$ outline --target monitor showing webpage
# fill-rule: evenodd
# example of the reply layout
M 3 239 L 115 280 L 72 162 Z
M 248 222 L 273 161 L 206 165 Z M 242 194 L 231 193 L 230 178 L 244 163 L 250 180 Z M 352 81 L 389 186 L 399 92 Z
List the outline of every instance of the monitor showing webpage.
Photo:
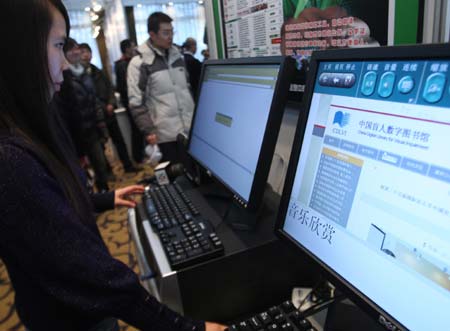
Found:
M 449 81 L 450 59 L 399 60 L 357 61 L 319 61 L 313 87 L 313 93 L 302 144 L 283 229 L 293 239 L 359 292 L 410 330 L 449 330 L 448 314 L 450 306 L 450 99 Z
M 244 64 L 240 65 L 234 64 L 206 65 L 191 132 L 189 151 L 192 156 L 226 186 L 247 203 L 249 199 L 270 111 L 280 65 L 271 63 L 254 65 Z

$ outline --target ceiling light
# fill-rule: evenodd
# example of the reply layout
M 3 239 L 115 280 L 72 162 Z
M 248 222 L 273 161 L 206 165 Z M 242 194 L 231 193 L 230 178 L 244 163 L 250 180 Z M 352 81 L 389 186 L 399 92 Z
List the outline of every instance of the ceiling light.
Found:
M 99 16 L 95 14 L 91 16 L 91 21 L 95 21 L 100 18 L 99 17 Z
M 83 9 L 87 12 L 91 11 L 90 10 L 90 7 L 86 7 Z
M 137 4 L 137 7 L 140 8 L 142 7 L 142 4 L 138 3 L 140 4 Z
M 101 11 L 102 7 L 100 4 L 96 4 L 93 6 L 93 10 L 96 12 L 97 12 Z
M 168 6 L 173 6 L 175 4 L 172 2 L 168 2 Z

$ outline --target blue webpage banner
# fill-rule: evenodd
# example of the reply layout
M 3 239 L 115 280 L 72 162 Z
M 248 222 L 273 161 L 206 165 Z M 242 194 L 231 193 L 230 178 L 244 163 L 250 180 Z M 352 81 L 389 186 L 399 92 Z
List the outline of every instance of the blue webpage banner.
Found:
M 416 61 L 338 62 L 322 62 L 319 66 L 318 76 L 316 80 L 315 92 L 329 94 L 355 97 L 365 99 L 381 100 L 386 101 L 442 107 L 450 107 L 450 93 L 449 70 L 450 61 L 442 61 L 414 60 Z

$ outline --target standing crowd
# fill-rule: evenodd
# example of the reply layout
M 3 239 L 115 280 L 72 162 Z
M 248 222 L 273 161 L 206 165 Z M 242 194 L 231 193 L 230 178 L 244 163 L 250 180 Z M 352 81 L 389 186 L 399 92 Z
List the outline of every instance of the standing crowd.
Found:
M 162 161 L 179 162 L 176 144 L 177 133 L 188 133 L 194 108 L 194 100 L 197 95 L 202 63 L 194 57 L 197 50 L 196 40 L 188 37 L 180 48 L 173 43 L 173 34 L 172 19 L 164 13 L 157 12 L 150 15 L 148 22 L 149 39 L 143 44 L 136 47 L 135 43 L 129 39 L 123 40 L 120 44 L 122 56 L 115 64 L 116 87 L 114 88 L 106 74 L 92 63 L 92 50 L 88 44 L 79 42 L 69 37 L 64 45 L 64 52 L 70 67 L 64 71 L 64 80 L 60 92 L 55 97 L 56 102 L 62 110 L 62 116 L 66 124 L 82 166 L 90 165 L 95 174 L 95 184 L 99 192 L 109 191 L 108 181 L 116 179 L 105 155 L 105 144 L 110 137 L 117 152 L 125 173 L 140 171 L 139 163 L 144 162 L 146 145 L 157 146 L 162 155 Z M 129 153 L 115 113 L 120 106 L 125 109 L 131 128 L 131 149 Z M 115 91 L 119 92 L 119 100 L 116 100 Z

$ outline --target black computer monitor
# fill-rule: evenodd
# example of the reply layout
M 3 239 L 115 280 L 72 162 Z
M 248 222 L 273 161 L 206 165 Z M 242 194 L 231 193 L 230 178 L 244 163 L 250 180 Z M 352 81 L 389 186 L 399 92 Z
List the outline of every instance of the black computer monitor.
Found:
M 319 264 L 334 283 L 348 293 L 354 301 L 369 312 L 389 330 L 450 330 L 448 318 L 450 301 L 450 45 L 418 45 L 405 47 L 391 47 L 315 52 L 312 57 L 307 86 L 305 111 L 299 120 L 275 231 L 299 252 L 306 252 Z
M 190 155 L 229 190 L 239 205 L 247 210 L 257 210 L 261 203 L 281 123 L 290 81 L 295 69 L 293 59 L 289 57 L 266 57 L 256 58 L 217 60 L 208 61 L 203 67 L 201 87 L 191 127 L 188 151 Z

